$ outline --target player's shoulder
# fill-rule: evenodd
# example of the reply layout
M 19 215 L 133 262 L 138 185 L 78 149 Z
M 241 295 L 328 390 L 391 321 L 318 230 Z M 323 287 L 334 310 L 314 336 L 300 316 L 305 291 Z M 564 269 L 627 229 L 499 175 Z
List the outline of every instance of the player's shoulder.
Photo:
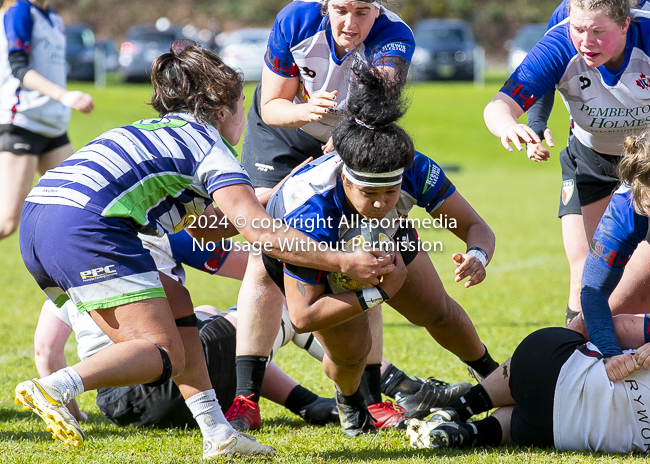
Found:
M 442 169 L 434 160 L 429 157 L 418 151 L 415 151 L 414 157 L 413 161 L 409 167 L 405 169 L 405 174 L 409 176 L 420 175 L 424 174 L 428 175 L 433 172 L 438 177 L 441 173 L 444 175 Z
M 331 200 L 329 193 L 336 187 L 343 163 L 339 155 L 335 151 L 324 155 L 309 163 L 294 174 L 284 183 L 280 189 L 278 199 L 282 201 L 284 214 L 288 214 L 304 205 L 308 202 L 312 203 L 325 204 Z
M 325 22 L 321 12 L 321 3 L 317 0 L 294 0 L 285 6 L 276 17 L 274 29 L 279 29 L 282 33 L 287 41 L 290 41 L 292 45 L 299 43 L 311 36 L 316 34 L 324 26 Z
M 402 190 L 417 198 L 432 194 L 443 189 L 445 185 L 450 184 L 443 170 L 434 160 L 423 154 L 416 151 L 411 165 L 405 169 L 402 186 Z
M 630 25 L 630 31 L 628 35 L 632 35 L 634 42 L 634 47 L 641 50 L 646 55 L 650 54 L 650 10 L 633 9 L 631 14 L 632 18 L 632 21 Z
M 27 0 L 16 0 L 4 13 L 5 21 L 10 20 L 23 19 L 27 18 L 31 18 L 31 11 L 37 7 Z
M 410 27 L 395 13 L 383 7 L 381 7 L 381 13 L 376 20 L 366 40 L 367 42 L 378 43 L 397 40 L 402 41 L 414 41 L 413 33 Z
M 610 200 L 610 205 L 615 208 L 622 211 L 628 211 L 633 210 L 633 196 L 632 191 L 630 187 L 627 183 L 624 183 L 615 191 Z

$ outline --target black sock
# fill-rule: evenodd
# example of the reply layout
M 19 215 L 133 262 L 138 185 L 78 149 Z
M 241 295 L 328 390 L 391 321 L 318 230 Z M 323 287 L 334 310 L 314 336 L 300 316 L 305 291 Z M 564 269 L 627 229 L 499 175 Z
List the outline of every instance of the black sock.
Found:
M 487 347 L 485 347 L 485 353 L 480 359 L 473 361 L 463 361 L 464 363 L 472 368 L 479 374 L 483 377 L 486 377 L 498 367 L 499 365 L 491 356 L 488 351 Z
M 306 388 L 300 385 L 296 385 L 291 391 L 288 396 L 285 402 L 285 407 L 296 415 L 300 415 L 300 410 L 305 406 L 312 403 L 318 399 L 318 395 L 317 395 Z
M 492 402 L 487 392 L 482 385 L 478 384 L 470 389 L 470 390 L 457 401 L 450 404 L 447 408 L 452 408 L 457 412 L 463 422 L 464 422 L 474 415 L 489 411 L 493 408 Z
M 398 392 L 406 394 L 413 394 L 418 392 L 421 388 L 421 384 L 411 379 L 402 371 L 391 364 L 390 364 L 381 376 L 381 393 L 382 393 L 394 399 Z
M 365 368 L 361 381 L 359 389 L 365 401 L 367 406 L 382 402 L 381 389 L 381 364 L 368 364 Z
M 335 388 L 336 396 L 336 400 L 338 404 L 356 407 L 365 406 L 365 401 L 359 389 L 352 395 L 346 396 L 342 394 Z
M 268 357 L 252 355 L 245 355 L 243 356 L 236 356 L 236 365 L 237 383 L 236 396 L 242 395 L 248 397 L 255 402 L 259 402 L 260 394 L 266 368 Z
M 468 432 L 470 437 L 470 446 L 497 446 L 501 444 L 502 438 L 502 430 L 501 425 L 495 417 L 491 416 L 479 421 L 468 423 L 459 423 L 458 425 Z

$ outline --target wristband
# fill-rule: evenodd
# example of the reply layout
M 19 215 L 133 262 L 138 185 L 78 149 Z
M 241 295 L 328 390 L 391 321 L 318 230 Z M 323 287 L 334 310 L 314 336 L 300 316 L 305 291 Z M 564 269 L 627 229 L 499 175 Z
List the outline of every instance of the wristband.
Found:
M 363 311 L 366 311 L 371 308 L 381 304 L 389 298 L 383 298 L 388 295 L 382 290 L 378 287 L 371 287 L 355 292 L 360 304 Z
M 66 92 L 63 96 L 60 101 L 64 106 L 68 107 L 72 107 L 72 106 L 75 102 L 79 96 L 80 96 L 84 93 L 80 91 L 66 91 Z
M 478 247 L 473 247 L 468 250 L 466 254 L 473 256 L 479 260 L 485 268 L 487 265 L 487 254 L 485 251 Z

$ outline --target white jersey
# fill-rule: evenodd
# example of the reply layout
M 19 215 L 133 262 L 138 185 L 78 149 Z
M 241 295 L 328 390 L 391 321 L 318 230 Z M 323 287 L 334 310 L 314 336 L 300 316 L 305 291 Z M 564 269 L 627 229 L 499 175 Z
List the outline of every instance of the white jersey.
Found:
M 415 46 L 413 34 L 409 27 L 394 13 L 381 6 L 379 15 L 365 41 L 354 50 L 339 59 L 334 51 L 334 42 L 328 16 L 321 16 L 321 2 L 317 0 L 294 0 L 279 13 L 272 28 L 265 60 L 267 67 L 276 74 L 289 78 L 298 76 L 300 81 L 298 91 L 294 98 L 294 103 L 298 104 L 307 102 L 315 92 L 338 90 L 338 110 L 344 110 L 350 81 L 350 69 L 357 53 L 368 58 L 372 57 L 375 63 L 381 64 L 381 59 L 387 57 L 400 57 L 410 62 Z M 333 127 L 340 119 L 340 111 L 333 111 L 323 116 L 322 120 L 304 125 L 301 129 L 323 142 L 329 138 Z
M 622 381 L 612 382 L 608 380 L 602 356 L 593 344 L 587 343 L 576 350 L 563 366 L 558 377 L 554 399 L 554 415 L 553 422 L 555 447 L 560 450 L 584 450 L 608 453 L 650 452 L 650 371 L 639 370 Z
M 37 91 L 24 88 L 19 80 L 13 76 L 9 63 L 8 54 L 13 51 L 24 51 L 29 57 L 29 67 L 50 81 L 64 88 L 66 87 L 66 66 L 65 55 L 66 43 L 63 19 L 51 10 L 41 10 L 27 0 L 16 0 L 15 4 L 0 15 L 0 125 L 11 124 L 47 137 L 56 137 L 65 133 L 70 117 L 71 109 Z
M 650 125 L 650 11 L 632 10 L 633 19 L 628 30 L 623 66 L 615 70 L 601 66 L 594 68 L 588 66 L 585 61 L 577 52 L 570 37 L 568 18 L 549 30 L 526 57 L 501 90 L 515 100 L 526 112 L 534 102 L 554 87 L 558 90 L 574 122 L 573 133 L 583 145 L 603 154 L 621 155 L 625 136 L 638 135 Z

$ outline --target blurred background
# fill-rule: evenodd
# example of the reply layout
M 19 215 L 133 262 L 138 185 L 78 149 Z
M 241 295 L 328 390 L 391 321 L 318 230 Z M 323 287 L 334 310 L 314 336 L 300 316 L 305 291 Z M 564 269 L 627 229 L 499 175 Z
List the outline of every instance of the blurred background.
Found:
M 129 82 L 146 81 L 148 68 L 153 59 L 168 48 L 169 43 L 180 36 L 200 41 L 205 47 L 217 50 L 228 64 L 240 69 L 248 81 L 259 80 L 269 31 L 276 15 L 289 0 L 156 0 L 143 7 L 143 3 L 123 0 L 52 0 L 51 5 L 64 19 L 67 24 L 69 80 L 96 81 L 98 85 L 105 85 L 107 72 L 109 82 L 117 80 Z M 544 32 L 549 16 L 558 5 L 560 0 L 384 0 L 383 5 L 401 16 L 414 30 L 418 48 L 413 58 L 412 80 L 483 80 L 478 74 L 486 68 L 505 72 L 516 66 Z

